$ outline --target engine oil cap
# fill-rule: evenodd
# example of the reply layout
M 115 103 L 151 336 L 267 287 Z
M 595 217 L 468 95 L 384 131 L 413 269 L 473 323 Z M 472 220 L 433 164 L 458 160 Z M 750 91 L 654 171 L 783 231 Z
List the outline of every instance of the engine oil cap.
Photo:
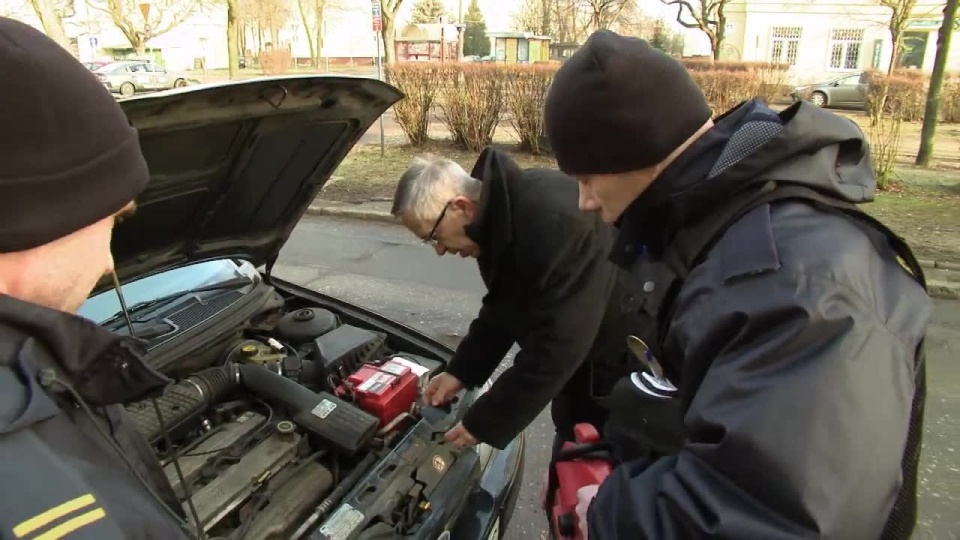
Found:
M 284 420 L 278 422 L 275 427 L 277 432 L 284 435 L 289 434 L 294 432 L 295 428 L 294 423 L 288 420 Z
M 251 357 L 257 354 L 258 350 L 256 345 L 249 344 L 245 345 L 241 348 L 241 352 L 244 356 Z

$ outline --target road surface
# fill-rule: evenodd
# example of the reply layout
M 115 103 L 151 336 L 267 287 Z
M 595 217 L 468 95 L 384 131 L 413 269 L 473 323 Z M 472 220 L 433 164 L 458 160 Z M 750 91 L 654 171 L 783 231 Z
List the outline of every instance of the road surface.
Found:
M 475 264 L 472 260 L 450 256 L 440 257 L 403 229 L 392 225 L 329 219 L 304 219 L 282 252 L 275 270 L 277 276 L 325 293 L 332 294 L 380 312 L 451 344 L 458 342 L 478 309 L 484 288 Z M 922 469 L 920 530 L 915 537 L 919 539 L 960 539 L 960 520 L 956 517 L 960 502 L 960 364 L 956 360 L 960 351 L 960 302 L 938 301 L 935 308 L 934 322 L 928 338 L 929 390 Z M 547 464 L 552 430 L 549 413 L 545 410 L 528 429 L 526 474 L 517 509 L 505 536 L 511 540 L 546 538 L 546 521 L 538 506 L 541 478 Z

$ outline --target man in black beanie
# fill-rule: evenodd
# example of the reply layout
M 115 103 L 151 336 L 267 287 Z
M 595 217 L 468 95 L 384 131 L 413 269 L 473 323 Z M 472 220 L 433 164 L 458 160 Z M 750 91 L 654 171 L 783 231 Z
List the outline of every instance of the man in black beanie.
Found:
M 916 488 L 925 387 L 922 344 L 932 309 L 921 269 L 903 241 L 856 206 L 872 200 L 876 188 L 867 143 L 855 122 L 802 102 L 778 113 L 757 100 L 747 101 L 713 120 L 705 98 L 681 64 L 640 40 L 599 30 L 561 67 L 552 84 L 545 108 L 546 127 L 561 170 L 578 178 L 581 210 L 597 211 L 620 230 L 611 258 L 634 276 L 636 291 L 624 298 L 623 309 L 655 316 L 660 327 L 643 337 L 666 376 L 678 387 L 685 443 L 675 456 L 625 461 L 600 485 L 580 489 L 579 524 L 592 538 L 909 538 L 916 521 Z
M 102 276 L 112 271 L 111 232 L 116 221 L 133 208 L 133 201 L 146 185 L 149 176 L 136 134 L 115 100 L 87 69 L 56 43 L 28 25 L 0 17 L 0 71 L 10 74 L 0 86 L 0 116 L 4 121 L 0 136 L 0 476 L 3 492 L 0 502 L 0 538 L 176 539 L 186 537 L 181 506 L 146 440 L 129 424 L 121 403 L 142 399 L 170 382 L 144 362 L 140 340 L 118 336 L 75 314 Z

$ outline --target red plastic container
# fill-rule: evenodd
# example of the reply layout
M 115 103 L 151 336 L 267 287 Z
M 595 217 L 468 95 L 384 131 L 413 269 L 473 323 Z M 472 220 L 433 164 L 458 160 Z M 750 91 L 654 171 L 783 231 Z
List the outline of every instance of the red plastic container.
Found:
M 380 365 L 367 364 L 355 373 L 349 376 L 347 380 L 353 388 L 357 403 L 361 408 L 379 418 L 381 427 L 388 424 L 403 412 L 408 412 L 418 395 L 418 377 L 409 367 L 392 360 Z
M 550 519 L 553 537 L 559 539 L 582 540 L 578 519 L 576 515 L 577 491 L 582 487 L 601 483 L 612 471 L 613 461 L 605 452 L 593 450 L 600 441 L 600 437 L 596 428 L 590 424 L 582 423 L 575 426 L 574 431 L 576 442 L 566 442 L 560 451 L 555 466 L 557 479 Z

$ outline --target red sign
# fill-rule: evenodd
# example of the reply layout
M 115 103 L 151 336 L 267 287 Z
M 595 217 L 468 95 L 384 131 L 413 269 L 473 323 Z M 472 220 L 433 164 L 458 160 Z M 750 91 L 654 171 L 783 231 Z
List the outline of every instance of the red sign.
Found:
M 382 32 L 382 16 L 381 18 L 382 11 L 381 0 L 372 0 L 372 27 L 374 32 Z

